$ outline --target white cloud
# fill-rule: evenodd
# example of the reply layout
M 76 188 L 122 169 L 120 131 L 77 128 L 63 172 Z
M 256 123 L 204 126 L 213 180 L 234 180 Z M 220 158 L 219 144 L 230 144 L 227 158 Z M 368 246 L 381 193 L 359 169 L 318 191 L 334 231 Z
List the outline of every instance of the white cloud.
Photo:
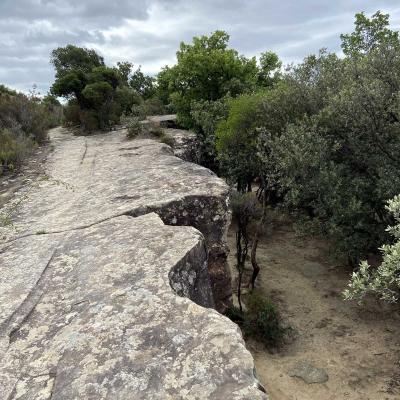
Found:
M 104 56 L 107 63 L 114 64 L 118 61 L 128 60 L 142 66 L 144 72 L 155 74 L 164 64 L 174 64 L 176 51 L 181 41 L 190 41 L 194 35 L 207 34 L 217 29 L 223 29 L 231 33 L 231 45 L 247 56 L 253 56 L 270 49 L 278 53 L 285 62 L 297 62 L 309 54 L 317 52 L 319 48 L 326 47 L 332 51 L 340 51 L 339 33 L 352 31 L 354 13 L 361 11 L 372 13 L 379 9 L 389 12 L 394 26 L 400 26 L 400 6 L 398 0 L 289 0 L 190 0 L 121 0 L 114 2 L 106 0 L 0 0 L 0 82 L 26 91 L 35 83 L 45 92 L 55 77 L 49 60 L 51 50 L 69 43 L 94 48 Z

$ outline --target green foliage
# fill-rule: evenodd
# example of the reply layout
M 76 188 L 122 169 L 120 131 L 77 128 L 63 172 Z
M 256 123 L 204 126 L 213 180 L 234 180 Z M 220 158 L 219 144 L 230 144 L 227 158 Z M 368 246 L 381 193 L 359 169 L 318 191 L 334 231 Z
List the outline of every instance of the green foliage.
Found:
M 24 159 L 36 145 L 46 142 L 47 138 L 47 130 L 61 123 L 62 113 L 62 107 L 56 100 L 50 96 L 45 96 L 42 101 L 34 89 L 29 96 L 16 92 L 1 85 L 0 92 L 0 161 L 1 171 L 14 168 L 20 165 Z
M 144 120 L 147 116 L 158 115 L 162 115 L 166 112 L 164 104 L 159 99 L 155 98 L 152 98 L 142 101 L 138 104 L 133 106 L 131 110 L 132 114 Z
M 399 37 L 398 32 L 389 29 L 389 15 L 377 11 L 370 20 L 364 13 L 356 13 L 355 30 L 352 34 L 345 34 L 341 35 L 343 52 L 349 56 L 365 55 L 378 48 L 383 45 L 393 47 L 399 47 Z
M 191 44 L 181 43 L 180 48 L 177 53 L 177 64 L 171 68 L 166 67 L 157 77 L 158 93 L 165 103 L 172 102 L 178 114 L 178 120 L 185 127 L 193 128 L 193 120 L 190 113 L 192 102 L 204 100 L 215 101 L 229 94 L 235 96 L 248 90 L 252 90 L 256 85 L 258 70 L 255 58 L 249 60 L 239 55 L 237 51 L 228 48 L 229 35 L 222 31 L 217 31 L 209 36 L 194 37 Z
M 385 245 L 380 248 L 383 256 L 383 261 L 379 267 L 375 269 L 369 265 L 367 261 L 362 262 L 358 271 L 353 273 L 349 287 L 344 293 L 346 300 L 358 300 L 360 303 L 368 293 L 373 294 L 383 300 L 389 302 L 394 302 L 398 301 L 400 290 L 400 195 L 398 195 L 388 202 L 387 209 L 393 216 L 395 220 L 395 225 L 387 228 L 387 231 L 392 234 L 395 240 L 393 244 L 389 244 Z
M 175 143 L 173 138 L 172 137 L 165 134 L 162 134 L 160 138 L 160 142 L 166 144 L 171 147 L 173 147 Z
M 30 153 L 34 146 L 34 142 L 29 138 L 24 135 L 15 135 L 5 128 L 0 131 L 0 176 L 4 171 L 6 169 L 13 170 L 16 166 L 20 165 L 28 154 Z
M 260 59 L 260 69 L 258 75 L 258 85 L 261 87 L 271 87 L 281 80 L 281 75 L 280 70 L 282 66 L 282 62 L 280 61 L 278 56 L 274 52 L 268 51 L 261 54 Z
M 218 157 L 223 174 L 236 186 L 238 191 L 243 192 L 250 188 L 252 182 L 256 176 L 259 176 L 259 163 L 257 151 L 258 128 L 257 126 L 258 120 L 257 115 L 260 109 L 261 97 L 257 95 L 243 95 L 228 101 L 229 109 L 229 113 L 227 119 L 220 122 L 217 127 L 216 134 L 216 148 L 218 153 Z
M 217 157 L 215 132 L 219 122 L 227 117 L 229 108 L 227 98 L 223 98 L 215 101 L 211 101 L 205 100 L 192 102 L 191 107 L 191 116 L 194 122 L 194 130 L 197 136 L 199 144 L 200 159 L 199 163 L 214 171 L 219 171 L 219 164 Z
M 58 48 L 52 51 L 50 62 L 53 64 L 56 70 L 56 76 L 57 80 L 73 72 L 78 73 L 90 73 L 93 68 L 104 66 L 104 59 L 96 53 L 93 49 L 82 48 L 72 45 L 66 45 L 68 46 Z
M 131 113 L 133 108 L 142 103 L 142 99 L 140 95 L 133 89 L 129 86 L 121 85 L 116 88 L 114 95 L 114 116 L 120 116 L 124 114 L 126 115 Z
M 132 74 L 133 63 L 123 62 L 118 63 L 116 68 L 111 68 L 104 65 L 103 58 L 93 50 L 69 45 L 63 48 L 58 48 L 52 52 L 51 61 L 56 70 L 56 79 L 51 89 L 52 94 L 64 97 L 69 100 L 65 115 L 66 125 L 80 125 L 83 130 L 107 129 L 112 125 L 119 123 L 121 115 L 130 113 L 133 106 L 142 103 L 142 95 L 149 95 L 149 79 L 138 70 Z
M 132 139 L 136 138 L 137 136 L 141 134 L 143 130 L 143 126 L 140 119 L 138 117 L 134 116 L 124 116 L 121 122 L 126 126 L 127 130 L 127 138 Z
M 346 54 L 344 60 L 323 51 L 318 55 L 306 58 L 303 63 L 289 70 L 281 82 L 265 93 L 261 102 L 261 115 L 256 118 L 259 129 L 258 152 L 261 163 L 261 176 L 267 191 L 275 191 L 289 209 L 295 211 L 301 210 L 312 224 L 329 237 L 334 247 L 335 254 L 354 265 L 388 239 L 385 228 L 390 218 L 384 208 L 385 201 L 400 192 L 399 166 L 400 134 L 399 96 L 400 82 L 400 51 L 397 34 L 387 30 L 388 18 L 377 12 L 371 20 L 358 14 L 356 22 L 356 30 L 352 35 L 343 35 L 343 44 Z
M 247 312 L 248 316 L 245 321 L 245 331 L 250 335 L 256 337 L 268 346 L 277 347 L 282 345 L 288 333 L 288 329 L 283 327 L 280 315 L 274 304 L 269 300 L 255 291 L 252 291 L 246 299 Z
M 281 347 L 287 339 L 290 332 L 289 328 L 283 326 L 282 319 L 278 310 L 272 302 L 256 291 L 252 291 L 246 298 L 245 302 L 246 306 L 246 311 L 242 311 L 238 308 L 233 306 L 228 309 L 225 315 L 241 327 L 245 336 L 253 337 L 272 349 Z
M 149 99 L 155 95 L 155 88 L 154 81 L 155 83 L 155 78 L 146 75 L 142 72 L 140 66 L 130 77 L 129 85 L 138 93 L 142 96 L 142 98 L 146 100 Z
M 129 85 L 129 81 L 132 71 L 133 67 L 133 63 L 125 61 L 123 62 L 117 62 L 117 67 L 120 78 L 120 79 L 126 87 L 127 86 Z

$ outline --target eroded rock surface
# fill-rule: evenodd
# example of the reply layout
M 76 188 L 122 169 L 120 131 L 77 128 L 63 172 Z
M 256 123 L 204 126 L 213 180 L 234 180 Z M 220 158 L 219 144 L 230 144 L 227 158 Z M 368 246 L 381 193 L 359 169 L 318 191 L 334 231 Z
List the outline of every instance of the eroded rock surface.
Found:
M 195 163 L 198 163 L 200 158 L 199 149 L 199 143 L 195 133 L 190 131 L 180 129 L 170 128 L 164 128 L 164 134 L 171 138 L 173 142 L 174 155 L 184 160 Z
M 226 185 L 208 170 L 174 157 L 169 147 L 150 140 L 125 141 L 124 132 L 92 137 L 74 137 L 55 131 L 52 136 L 56 148 L 47 163 L 48 180 L 40 180 L 20 191 L 17 198 L 22 199 L 14 229 L 3 230 L 4 240 L 0 252 L 0 399 L 10 399 L 265 399 L 254 376 L 252 357 L 246 349 L 236 325 L 210 308 L 214 305 L 215 283 L 211 286 L 207 266 L 208 252 L 223 265 L 225 250 L 224 236 L 229 220 Z

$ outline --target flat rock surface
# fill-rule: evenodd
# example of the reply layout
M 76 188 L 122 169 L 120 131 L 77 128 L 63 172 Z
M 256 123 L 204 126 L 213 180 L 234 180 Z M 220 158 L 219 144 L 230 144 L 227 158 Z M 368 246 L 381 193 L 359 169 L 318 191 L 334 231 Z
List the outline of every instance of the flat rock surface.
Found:
M 18 217 L 14 224 L 14 229 L 2 233 L 9 239 L 28 234 L 61 231 L 83 227 L 120 215 L 129 213 L 133 215 L 142 214 L 155 209 L 161 209 L 170 204 L 188 201 L 194 198 L 207 198 L 220 204 L 220 220 L 229 219 L 226 204 L 228 189 L 225 183 L 209 170 L 195 164 L 187 163 L 173 156 L 173 150 L 168 146 L 149 139 L 130 141 L 126 140 L 124 131 L 108 134 L 84 137 L 74 137 L 56 130 L 51 134 L 55 148 L 47 163 L 46 172 L 51 179 L 38 181 L 36 185 L 27 186 L 14 200 L 18 203 L 22 197 L 27 197 L 18 208 Z
M 126 141 L 123 132 L 93 137 L 74 137 L 57 130 L 51 134 L 55 148 L 46 165 L 47 179 L 39 179 L 21 190 L 9 207 L 18 215 L 14 227 L 2 230 L 4 238 L 0 252 L 0 399 L 266 399 L 255 380 L 253 359 L 246 349 L 237 326 L 212 309 L 213 297 L 207 269 L 208 243 L 221 239 L 222 232 L 215 227 L 202 233 L 190 226 L 173 226 L 164 224 L 188 225 L 193 221 L 203 228 L 211 215 L 200 210 L 211 209 L 214 217 L 223 226 L 228 220 L 226 201 L 227 188 L 223 182 L 207 170 L 174 157 L 169 147 L 150 140 Z

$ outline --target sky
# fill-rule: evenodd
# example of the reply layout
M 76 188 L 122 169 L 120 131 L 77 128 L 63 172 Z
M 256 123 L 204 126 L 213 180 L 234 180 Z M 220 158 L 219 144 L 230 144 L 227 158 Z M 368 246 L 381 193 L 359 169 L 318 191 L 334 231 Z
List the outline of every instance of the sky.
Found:
M 46 93 L 54 80 L 54 70 L 49 61 L 51 51 L 58 47 L 72 44 L 95 49 L 104 57 L 107 65 L 115 65 L 117 61 L 131 61 L 137 66 L 141 65 L 143 72 L 154 75 L 166 64 L 173 65 L 176 59 L 175 54 L 181 41 L 189 42 L 193 36 L 208 34 L 218 29 L 226 30 L 231 36 L 230 45 L 246 56 L 256 56 L 267 50 L 275 51 L 284 63 L 299 62 L 305 57 L 324 47 L 330 51 L 340 53 L 340 34 L 353 31 L 354 13 L 363 11 L 370 15 L 379 10 L 390 13 L 393 28 L 400 28 L 400 0 L 176 0 L 0 0 L 0 82 L 12 88 L 27 92 L 35 83 L 42 94 Z

